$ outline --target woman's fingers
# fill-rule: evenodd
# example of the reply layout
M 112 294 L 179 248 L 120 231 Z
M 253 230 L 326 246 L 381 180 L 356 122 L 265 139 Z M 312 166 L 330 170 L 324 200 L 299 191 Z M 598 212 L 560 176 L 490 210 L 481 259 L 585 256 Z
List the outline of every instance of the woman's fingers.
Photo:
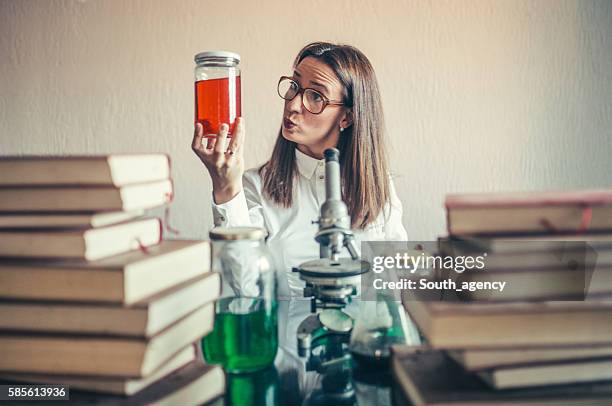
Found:
M 228 147 L 228 151 L 232 154 L 236 154 L 240 150 L 242 145 L 243 145 L 245 133 L 244 118 L 240 117 L 236 119 L 235 131 Z
M 194 133 L 194 137 L 192 143 L 192 148 L 205 164 L 210 164 L 218 168 L 228 164 L 232 166 L 239 152 L 241 152 L 245 134 L 244 118 L 237 118 L 235 123 L 233 136 L 228 138 L 229 126 L 225 123 L 221 124 L 219 132 L 216 137 L 205 137 L 203 127 L 200 123 L 196 123 Z M 227 149 L 223 148 L 227 145 Z
M 192 142 L 192 149 L 195 151 L 201 150 L 202 148 L 203 132 L 203 127 L 200 123 L 196 123 L 194 130 L 194 136 Z
M 227 124 L 223 123 L 224 124 L 221 124 L 219 133 L 217 137 L 216 142 L 214 146 L 214 151 L 217 153 L 221 154 L 225 153 L 224 148 L 226 144 L 229 127 Z

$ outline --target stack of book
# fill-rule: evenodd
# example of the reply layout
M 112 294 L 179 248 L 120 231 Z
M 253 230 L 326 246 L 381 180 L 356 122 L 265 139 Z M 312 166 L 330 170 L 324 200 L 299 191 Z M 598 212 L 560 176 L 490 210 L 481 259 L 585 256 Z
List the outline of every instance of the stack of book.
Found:
M 612 404 L 612 189 L 553 193 L 498 194 L 449 196 L 446 201 L 449 237 L 440 238 L 440 256 L 465 259 L 470 256 L 484 258 L 484 269 L 440 273 L 449 277 L 454 273 L 457 283 L 451 291 L 440 292 L 441 301 L 420 301 L 405 292 L 402 303 L 428 341 L 427 348 L 394 348 L 393 371 L 399 386 L 396 396 L 407 398 L 415 405 L 522 404 Z M 504 291 L 493 289 L 484 282 L 505 282 Z M 472 283 L 475 289 L 467 292 L 460 283 Z
M 478 291 L 463 293 L 471 299 L 482 299 L 484 294 L 496 300 L 583 300 L 587 296 L 593 297 L 609 295 L 612 291 L 612 190 L 589 190 L 584 191 L 507 194 L 463 195 L 448 196 L 446 202 L 449 236 L 440 238 L 440 253 L 444 256 L 483 256 L 484 270 L 468 272 L 462 276 L 465 281 L 481 281 L 492 279 L 507 282 L 503 291 L 492 295 L 488 292 Z
M 22 157 L 0 159 L 0 349 L 0 379 L 7 381 L 69 385 L 71 390 L 83 390 L 114 395 L 135 395 L 149 403 L 174 399 L 179 403 L 202 403 L 224 393 L 225 380 L 222 370 L 202 363 L 194 344 L 212 329 L 214 320 L 214 301 L 220 294 L 219 275 L 211 272 L 210 244 L 206 241 L 163 240 L 161 220 L 145 216 L 145 210 L 165 205 L 171 201 L 173 189 L 168 156 L 161 154 L 56 158 Z

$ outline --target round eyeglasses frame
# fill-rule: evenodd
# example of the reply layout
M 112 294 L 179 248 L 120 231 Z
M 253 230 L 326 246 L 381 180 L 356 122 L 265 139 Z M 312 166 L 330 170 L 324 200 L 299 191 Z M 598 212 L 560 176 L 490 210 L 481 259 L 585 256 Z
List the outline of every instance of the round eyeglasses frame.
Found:
M 311 88 L 303 88 L 293 79 L 289 77 L 285 76 L 281 76 L 277 85 L 277 92 L 280 97 L 285 100 L 289 101 L 294 99 L 298 94 L 302 93 L 302 106 L 308 111 L 313 114 L 321 114 L 325 109 L 328 105 L 345 106 L 345 103 L 340 101 L 330 99 L 316 90 Z M 314 112 L 308 109 L 304 103 L 304 92 L 310 91 L 315 93 L 320 96 L 323 100 L 323 106 L 320 111 Z M 286 98 L 282 93 L 281 95 L 280 85 L 285 79 L 295 84 L 297 88 L 297 90 L 294 95 L 290 98 Z

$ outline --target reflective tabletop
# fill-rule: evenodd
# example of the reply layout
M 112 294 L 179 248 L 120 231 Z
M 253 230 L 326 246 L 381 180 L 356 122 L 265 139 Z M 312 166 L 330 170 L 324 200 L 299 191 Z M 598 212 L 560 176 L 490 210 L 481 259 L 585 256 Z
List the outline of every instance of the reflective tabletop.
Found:
M 304 357 L 298 356 L 296 331 L 301 321 L 311 314 L 309 300 L 295 300 L 279 301 L 279 347 L 274 365 L 256 372 L 239 374 L 228 374 L 226 396 L 217 404 L 237 405 L 391 405 L 391 377 L 389 365 L 385 363 L 370 363 L 354 359 L 348 351 L 348 335 L 330 335 L 315 341 L 308 355 Z

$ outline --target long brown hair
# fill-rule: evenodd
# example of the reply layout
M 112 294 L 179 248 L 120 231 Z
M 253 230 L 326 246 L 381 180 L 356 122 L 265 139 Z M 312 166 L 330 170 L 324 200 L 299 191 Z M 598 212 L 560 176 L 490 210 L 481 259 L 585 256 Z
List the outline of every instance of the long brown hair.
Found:
M 351 227 L 362 229 L 376 219 L 389 199 L 389 179 L 384 137 L 384 123 L 382 105 L 376 77 L 372 66 L 366 56 L 356 48 L 346 45 L 339 45 L 323 42 L 316 42 L 305 46 L 299 53 L 294 62 L 294 68 L 305 58 L 311 56 L 324 63 L 332 69 L 343 86 L 343 101 L 347 107 L 352 109 L 353 123 L 341 133 L 337 147 L 340 153 L 342 196 L 351 216 Z M 291 207 L 293 200 L 293 181 L 297 173 L 295 158 L 296 143 L 285 139 L 280 129 L 270 160 L 258 170 L 262 177 L 264 194 L 274 202 L 284 207 Z

